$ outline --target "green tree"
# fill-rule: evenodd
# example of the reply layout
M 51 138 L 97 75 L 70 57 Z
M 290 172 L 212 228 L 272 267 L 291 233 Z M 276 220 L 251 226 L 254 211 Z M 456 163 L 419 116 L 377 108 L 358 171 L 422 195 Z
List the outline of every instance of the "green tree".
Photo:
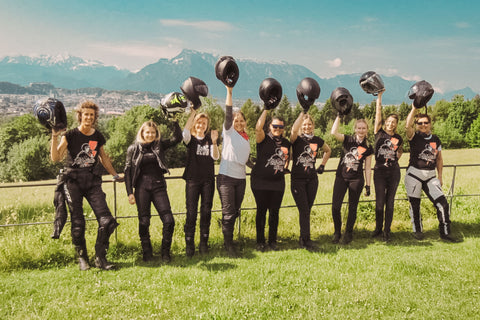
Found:
M 2 168 L 0 175 L 4 181 L 29 181 L 49 179 L 53 178 L 58 170 L 58 165 L 56 165 L 50 161 L 50 140 L 48 136 L 42 135 L 38 135 L 27 139 L 13 145 L 8 155 L 8 160 Z
M 39 136 L 43 136 L 48 134 L 47 129 L 41 125 L 37 119 L 31 114 L 27 114 L 12 118 L 9 122 L 5 124 L 0 127 L 0 163 L 7 161 L 7 155 L 10 151 L 13 146 L 14 145 L 32 137 Z
M 470 148 L 479 148 L 480 146 L 480 117 L 477 117 L 473 122 L 467 134 L 466 139 Z

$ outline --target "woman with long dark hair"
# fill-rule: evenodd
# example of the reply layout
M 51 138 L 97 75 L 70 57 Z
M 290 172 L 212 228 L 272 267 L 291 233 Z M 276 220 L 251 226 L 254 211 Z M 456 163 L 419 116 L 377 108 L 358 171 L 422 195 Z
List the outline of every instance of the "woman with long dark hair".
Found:
M 284 176 L 288 162 L 290 143 L 283 135 L 285 123 L 280 117 L 276 116 L 273 117 L 268 127 L 268 134 L 265 133 L 264 127 L 267 116 L 268 110 L 264 109 L 257 122 L 255 131 L 256 137 L 257 160 L 251 172 L 251 188 L 254 195 L 257 207 L 256 218 L 256 232 L 257 250 L 264 251 L 267 247 L 265 236 L 266 215 L 268 210 L 269 214 L 268 223 L 269 227 L 268 240 L 268 245 L 271 250 L 277 250 L 277 237 L 279 218 L 279 211 L 284 194 L 285 184 Z
M 249 138 L 246 132 L 246 120 L 244 115 L 239 111 L 233 112 L 233 104 L 232 95 L 233 87 L 226 85 L 227 93 L 225 105 L 225 119 L 222 134 L 223 140 L 220 166 L 217 178 L 217 189 L 219 193 L 222 207 L 222 230 L 224 237 L 224 243 L 225 249 L 230 256 L 234 257 L 238 254 L 233 241 L 233 234 L 236 219 L 240 216 L 240 209 L 244 197 L 246 185 L 246 164 L 249 158 L 250 152 L 250 147 Z
M 390 241 L 390 234 L 393 217 L 395 196 L 400 179 L 400 167 L 398 162 L 403 152 L 402 146 L 403 142 L 403 138 L 396 132 L 399 120 L 398 114 L 393 114 L 387 115 L 383 129 L 382 126 L 383 119 L 382 112 L 382 100 L 383 90 L 378 93 L 376 104 L 376 111 L 374 132 L 375 136 L 375 158 L 374 177 L 376 201 L 376 227 L 371 237 L 376 237 L 382 234 L 383 228 L 383 240 L 387 242 Z

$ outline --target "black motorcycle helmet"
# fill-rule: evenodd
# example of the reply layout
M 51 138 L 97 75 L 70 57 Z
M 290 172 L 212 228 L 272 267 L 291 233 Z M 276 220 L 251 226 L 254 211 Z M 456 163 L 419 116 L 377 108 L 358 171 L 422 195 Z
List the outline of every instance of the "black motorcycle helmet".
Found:
M 259 95 L 261 99 L 264 103 L 265 109 L 270 110 L 276 108 L 280 102 L 282 97 L 282 87 L 280 83 L 276 79 L 272 78 L 265 78 L 262 82 L 259 88 Z
M 321 91 L 320 87 L 318 83 L 315 79 L 309 77 L 303 78 L 296 88 L 297 97 L 300 104 L 306 111 L 310 106 L 314 104 L 315 100 L 319 97 Z
M 434 94 L 434 90 L 431 84 L 424 80 L 421 80 L 414 84 L 410 89 L 408 93 L 408 97 L 413 100 L 413 104 L 415 108 L 417 108 L 426 107 L 426 106 L 428 102 Z
M 233 88 L 238 80 L 239 76 L 239 69 L 237 64 L 234 58 L 230 56 L 221 56 L 215 65 L 215 73 L 217 78 L 221 81 L 227 86 Z
M 65 108 L 62 102 L 56 99 L 52 98 L 39 99 L 35 104 L 33 108 L 34 116 L 38 119 L 40 123 L 48 129 L 61 130 L 67 128 L 67 118 Z
M 177 92 L 172 92 L 168 94 L 161 100 L 162 111 L 163 110 L 166 116 L 184 112 L 187 106 L 187 100 L 185 96 L 181 93 Z
M 368 71 L 364 73 L 363 73 L 360 78 L 359 83 L 361 87 L 365 92 L 369 94 L 373 94 L 375 96 L 384 89 L 384 83 L 380 76 L 376 73 L 373 71 Z
M 180 88 L 183 93 L 188 100 L 193 104 L 193 109 L 198 109 L 201 105 L 200 96 L 206 97 L 208 94 L 208 88 L 204 81 L 200 79 L 194 77 L 190 77 L 186 79 Z
M 336 87 L 331 94 L 330 99 L 333 107 L 337 110 L 340 115 L 345 115 L 349 114 L 352 108 L 353 104 L 353 98 L 350 93 L 346 88 L 340 87 Z

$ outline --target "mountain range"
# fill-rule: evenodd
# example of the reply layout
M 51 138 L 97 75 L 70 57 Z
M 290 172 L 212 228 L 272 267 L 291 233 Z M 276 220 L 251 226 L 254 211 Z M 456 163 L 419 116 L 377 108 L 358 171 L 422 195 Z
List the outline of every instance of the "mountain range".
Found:
M 73 89 L 95 87 L 111 90 L 123 90 L 144 91 L 164 94 L 174 91 L 180 91 L 179 87 L 190 75 L 202 79 L 208 86 L 210 95 L 222 101 L 226 92 L 223 84 L 215 77 L 214 66 L 219 57 L 213 54 L 184 49 L 180 54 L 171 59 L 161 59 L 154 63 L 146 66 L 137 72 L 106 65 L 98 61 L 84 59 L 67 55 L 50 56 L 42 55 L 31 57 L 26 56 L 4 57 L 0 62 L 0 81 L 8 82 L 19 85 L 24 86 L 37 82 L 47 82 L 58 88 Z M 330 93 L 337 87 L 345 87 L 350 91 L 355 101 L 363 105 L 373 101 L 374 97 L 365 93 L 358 84 L 361 74 L 349 74 L 341 75 L 331 78 L 322 78 L 304 66 L 284 62 L 274 63 L 262 62 L 246 59 L 238 59 L 237 63 L 240 71 L 240 77 L 233 91 L 234 99 L 244 100 L 250 98 L 255 101 L 259 101 L 258 88 L 263 79 L 270 77 L 277 79 L 282 85 L 284 93 L 293 104 L 297 100 L 295 88 L 304 77 L 311 77 L 318 81 L 321 88 L 321 95 L 317 102 L 324 102 L 330 97 Z M 388 77 L 381 75 L 387 90 L 383 96 L 383 104 L 399 104 L 403 102 L 411 103 L 406 93 L 416 81 L 409 81 L 397 76 Z M 443 93 L 436 92 L 430 103 L 444 99 L 449 101 L 455 94 L 461 94 L 467 99 L 472 99 L 476 94 L 470 87 L 459 90 Z

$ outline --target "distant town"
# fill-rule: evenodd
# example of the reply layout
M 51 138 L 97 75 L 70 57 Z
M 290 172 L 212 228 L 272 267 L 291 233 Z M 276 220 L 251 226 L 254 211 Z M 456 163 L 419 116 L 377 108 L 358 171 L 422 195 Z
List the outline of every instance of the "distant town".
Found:
M 52 97 L 62 101 L 67 111 L 71 110 L 82 101 L 87 100 L 94 100 L 100 107 L 103 114 L 122 114 L 127 110 L 136 105 L 149 105 L 153 107 L 159 106 L 163 95 L 149 92 L 127 91 L 112 91 L 99 88 L 88 88 L 75 90 L 56 88 L 49 83 L 32 83 L 27 87 L 20 87 L 28 89 L 23 93 L 6 93 L 0 92 L 0 111 L 2 115 L 20 115 L 32 112 L 33 106 L 37 100 L 47 97 Z

